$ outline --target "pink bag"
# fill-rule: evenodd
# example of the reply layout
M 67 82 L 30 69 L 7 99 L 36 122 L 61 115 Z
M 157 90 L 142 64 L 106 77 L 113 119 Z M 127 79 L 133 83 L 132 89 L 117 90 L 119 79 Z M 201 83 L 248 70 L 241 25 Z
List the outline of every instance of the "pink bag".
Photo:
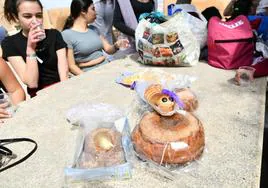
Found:
M 230 21 L 226 22 L 221 21 L 218 17 L 212 17 L 209 22 L 208 29 L 208 63 L 212 66 L 224 69 L 235 69 L 241 66 L 248 66 L 252 64 L 253 60 L 254 45 L 253 40 L 253 33 L 249 22 L 246 17 L 241 15 Z

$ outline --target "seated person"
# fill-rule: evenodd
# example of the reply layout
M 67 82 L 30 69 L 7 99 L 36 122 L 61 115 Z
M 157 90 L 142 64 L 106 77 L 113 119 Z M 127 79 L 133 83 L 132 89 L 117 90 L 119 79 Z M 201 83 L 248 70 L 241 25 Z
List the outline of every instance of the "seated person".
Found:
M 54 29 L 42 29 L 43 15 L 43 8 L 40 0 L 5 0 L 4 10 L 4 14 L 8 21 L 18 22 L 21 28 L 21 31 L 14 35 L 6 37 L 1 44 L 3 52 L 3 58 L 11 63 L 20 78 L 27 86 L 27 90 L 30 96 L 32 97 L 36 96 L 37 91 L 56 83 L 68 79 L 68 65 L 66 57 L 66 44 L 63 40 L 60 32 Z
M 0 87 L 2 88 L 1 93 L 3 89 L 7 93 L 11 94 L 11 99 L 12 103 L 16 105 L 17 104 L 22 101 L 25 100 L 25 94 L 22 87 L 21 86 L 14 75 L 9 67 L 5 61 L 1 58 L 0 59 Z M 11 117 L 11 113 L 10 115 L 5 109 L 7 106 L 7 104 L 3 103 L 1 104 L 0 105 L 0 123 L 2 123 L 1 118 L 7 118 Z
M 106 53 L 111 54 L 115 53 L 117 49 L 123 45 L 128 45 L 128 40 L 119 40 L 113 45 L 109 44 L 109 42 L 101 35 L 99 35 L 98 31 L 93 27 L 88 27 L 88 25 L 93 23 L 96 18 L 96 14 L 92 0 L 73 0 L 71 4 L 71 14 L 67 20 L 64 27 L 64 31 L 62 33 L 63 38 L 67 44 L 67 55 L 69 66 L 70 72 L 74 74 L 74 75 L 78 75 L 97 66 L 102 65 L 108 63 L 102 51 L 103 49 Z

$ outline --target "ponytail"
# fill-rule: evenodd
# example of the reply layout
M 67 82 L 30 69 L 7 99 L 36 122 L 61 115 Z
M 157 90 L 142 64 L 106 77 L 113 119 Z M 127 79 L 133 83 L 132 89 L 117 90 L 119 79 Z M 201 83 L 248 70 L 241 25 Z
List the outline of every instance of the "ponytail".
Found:
M 72 16 L 70 16 L 72 15 L 68 16 L 68 18 L 67 18 L 63 28 L 63 30 L 68 29 L 72 27 L 74 23 L 74 20 Z
M 10 22 L 16 22 L 18 17 L 17 6 L 16 7 L 17 1 L 18 0 L 5 0 L 4 7 L 4 15 L 6 19 Z
M 88 7 L 92 4 L 93 4 L 93 1 L 91 0 L 72 0 L 70 8 L 70 13 L 71 13 L 69 17 L 66 20 L 63 30 L 68 29 L 72 27 L 74 23 L 74 20 L 80 16 L 81 12 L 87 12 Z

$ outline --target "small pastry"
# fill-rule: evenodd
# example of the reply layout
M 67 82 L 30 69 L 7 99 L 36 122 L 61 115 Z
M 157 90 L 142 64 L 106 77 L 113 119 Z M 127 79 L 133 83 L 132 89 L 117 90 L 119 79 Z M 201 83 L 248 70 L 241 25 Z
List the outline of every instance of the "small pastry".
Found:
M 175 107 L 175 103 L 173 98 L 166 94 L 163 94 L 162 91 L 163 90 L 161 85 L 159 84 L 154 84 L 150 86 L 145 90 L 144 96 L 145 100 L 147 100 L 149 104 L 150 104 L 157 107 L 161 112 L 166 113 L 173 111 Z
M 107 150 L 107 151 L 114 147 L 114 144 L 112 143 L 112 139 L 110 134 L 107 132 L 100 132 L 96 134 L 94 138 L 95 145 L 98 151 L 99 150 Z

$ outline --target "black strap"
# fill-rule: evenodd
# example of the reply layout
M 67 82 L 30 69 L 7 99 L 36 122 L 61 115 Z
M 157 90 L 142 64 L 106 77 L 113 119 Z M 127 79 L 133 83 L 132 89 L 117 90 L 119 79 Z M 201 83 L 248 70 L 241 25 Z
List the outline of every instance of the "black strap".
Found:
M 0 172 L 1 172 L 15 166 L 16 165 L 24 161 L 30 157 L 37 149 L 38 145 L 37 144 L 34 140 L 27 138 L 15 138 L 11 139 L 1 139 L 0 142 L 0 157 L 1 155 L 5 156 L 9 156 L 13 155 L 12 151 L 4 146 L 2 145 L 6 145 L 11 143 L 22 142 L 30 142 L 35 144 L 34 148 L 24 157 L 17 161 L 12 164 L 9 165 L 2 168 L 0 168 Z
M 0 145 L 0 155 L 11 156 L 12 155 L 12 151 L 9 149 L 5 147 Z

